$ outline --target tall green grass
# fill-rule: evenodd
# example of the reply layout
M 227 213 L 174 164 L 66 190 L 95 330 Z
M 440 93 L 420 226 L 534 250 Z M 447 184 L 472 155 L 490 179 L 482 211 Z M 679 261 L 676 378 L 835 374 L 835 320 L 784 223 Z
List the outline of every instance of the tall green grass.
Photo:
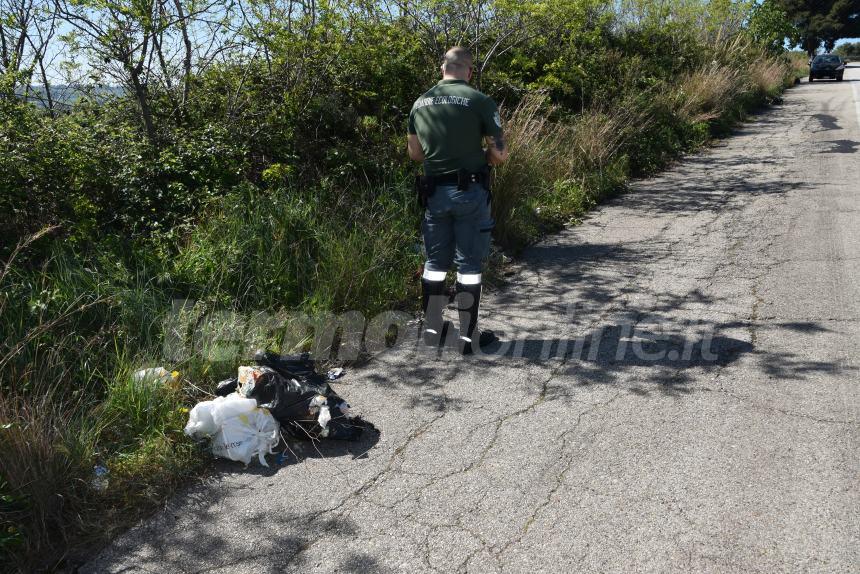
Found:
M 99 257 L 84 261 L 55 244 L 37 268 L 16 265 L 58 229 L 34 236 L 14 250 L 0 272 L 0 416 L 0 524 L 5 534 L 0 540 L 0 565 L 18 571 L 53 570 L 74 550 L 133 520 L 138 511 L 161 499 L 184 476 L 201 462 L 181 433 L 189 397 L 183 388 L 133 384 L 128 374 L 147 361 L 156 359 L 160 336 L 160 321 L 170 303 L 155 283 Z M 107 465 L 111 470 L 111 488 L 105 492 L 94 491 L 91 484 L 94 465 Z
M 626 140 L 634 135 L 632 125 L 640 129 L 648 123 L 648 110 L 640 110 L 634 107 L 610 107 L 589 109 L 574 118 L 558 121 L 549 120 L 558 113 L 539 93 L 526 97 L 510 116 L 506 129 L 511 151 L 509 161 L 498 169 L 494 186 L 494 214 L 497 222 L 496 239 L 502 246 L 515 249 L 533 241 L 549 230 L 556 228 L 585 212 L 603 198 L 622 189 L 627 176 L 627 159 L 622 150 Z
M 403 276 L 419 267 L 420 262 L 414 249 L 418 214 L 409 184 L 402 177 L 378 186 L 363 186 L 350 190 L 305 190 L 285 189 L 264 193 L 252 188 L 240 188 L 224 201 L 216 213 L 191 233 L 173 261 L 173 279 L 193 298 L 207 298 L 257 309 L 265 308 L 300 307 L 313 312 L 355 310 L 371 313 L 406 299 L 409 292 Z

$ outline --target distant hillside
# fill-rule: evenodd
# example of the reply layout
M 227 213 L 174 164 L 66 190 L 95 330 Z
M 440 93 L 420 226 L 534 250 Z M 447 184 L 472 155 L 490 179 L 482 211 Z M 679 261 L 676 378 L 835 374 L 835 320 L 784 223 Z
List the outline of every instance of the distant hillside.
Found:
M 86 87 L 70 85 L 56 85 L 49 88 L 55 107 L 71 107 L 80 99 L 85 96 L 93 97 L 98 101 L 104 101 L 112 97 L 122 96 L 125 92 L 124 88 L 117 86 Z M 27 100 L 41 107 L 47 107 L 47 91 L 43 85 L 33 85 L 25 96 Z M 18 96 L 25 97 L 24 90 L 18 90 Z

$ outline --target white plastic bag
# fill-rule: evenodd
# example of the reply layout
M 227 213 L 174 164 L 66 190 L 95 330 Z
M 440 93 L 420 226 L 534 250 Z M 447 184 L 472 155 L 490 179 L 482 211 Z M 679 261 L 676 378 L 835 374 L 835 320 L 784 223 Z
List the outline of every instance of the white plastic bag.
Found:
M 189 436 L 207 437 L 212 435 L 217 432 L 218 428 L 213 421 L 212 412 L 216 401 L 203 401 L 194 406 L 189 413 L 189 420 L 184 429 L 185 434 Z M 219 397 L 217 400 L 223 397 Z
M 211 448 L 214 455 L 228 459 L 242 461 L 247 465 L 255 455 L 259 457 L 260 464 L 267 466 L 264 455 L 272 453 L 279 440 L 279 425 L 267 409 L 258 408 L 256 400 L 244 398 L 237 394 L 232 394 L 225 397 L 218 397 L 214 400 L 198 403 L 189 414 L 189 421 L 185 428 L 185 433 L 190 436 L 212 437 Z
M 257 409 L 257 403 L 255 399 L 244 398 L 236 394 L 232 394 L 225 397 L 218 397 L 224 399 L 216 402 L 212 412 L 213 421 L 216 426 L 220 428 L 227 420 L 243 414 L 250 413 Z
M 154 368 L 147 368 L 136 371 L 131 377 L 133 382 L 137 384 L 163 384 L 169 381 L 177 381 L 180 375 L 180 373 L 176 371 L 171 372 L 166 370 L 164 367 L 156 367 Z
M 189 420 L 184 430 L 185 434 L 189 436 L 210 437 L 218 432 L 225 420 L 240 414 L 252 412 L 257 406 L 255 399 L 247 399 L 235 394 L 225 397 L 218 397 L 214 400 L 200 402 L 189 412 Z
M 214 455 L 232 460 L 240 461 L 247 465 L 256 454 L 261 465 L 268 467 L 265 457 L 266 454 L 272 454 L 279 441 L 279 425 L 267 409 L 256 408 L 252 411 L 228 418 L 221 424 L 220 429 L 212 439 L 212 451 Z

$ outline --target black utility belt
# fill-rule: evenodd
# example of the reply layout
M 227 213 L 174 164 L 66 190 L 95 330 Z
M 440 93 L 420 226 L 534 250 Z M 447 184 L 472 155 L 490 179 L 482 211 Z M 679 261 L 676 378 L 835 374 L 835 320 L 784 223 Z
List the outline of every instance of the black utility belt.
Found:
M 425 187 L 435 187 L 445 185 L 457 185 L 459 189 L 465 191 L 472 184 L 481 184 L 488 189 L 489 174 L 488 170 L 484 170 L 476 172 L 470 172 L 467 170 L 463 169 L 458 171 L 439 175 L 431 175 L 419 176 L 422 182 Z
M 474 183 L 481 183 L 484 174 L 480 172 L 472 173 L 464 170 L 449 173 L 445 173 L 441 175 L 428 175 L 423 177 L 433 180 L 433 185 L 452 185 L 456 184 L 460 189 L 464 189 Z
M 457 185 L 458 189 L 465 192 L 471 184 L 479 184 L 489 191 L 490 187 L 490 176 L 489 169 L 485 169 L 477 172 L 470 172 L 462 168 L 460 171 L 437 175 L 417 175 L 415 185 L 419 204 L 423 207 L 427 207 L 427 201 L 435 192 L 437 186 L 453 185 Z

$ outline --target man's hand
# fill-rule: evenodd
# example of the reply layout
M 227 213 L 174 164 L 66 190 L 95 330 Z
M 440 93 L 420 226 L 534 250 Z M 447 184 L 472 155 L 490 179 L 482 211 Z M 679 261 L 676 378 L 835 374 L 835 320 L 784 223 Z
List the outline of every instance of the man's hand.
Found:
M 493 166 L 498 166 L 507 160 L 509 155 L 509 151 L 503 136 L 504 135 L 500 134 L 498 136 L 488 137 L 487 140 L 488 145 L 486 153 L 486 158 L 488 163 Z
M 409 134 L 407 140 L 407 151 L 410 158 L 415 161 L 420 162 L 425 161 L 425 154 L 417 135 L 413 134 Z

